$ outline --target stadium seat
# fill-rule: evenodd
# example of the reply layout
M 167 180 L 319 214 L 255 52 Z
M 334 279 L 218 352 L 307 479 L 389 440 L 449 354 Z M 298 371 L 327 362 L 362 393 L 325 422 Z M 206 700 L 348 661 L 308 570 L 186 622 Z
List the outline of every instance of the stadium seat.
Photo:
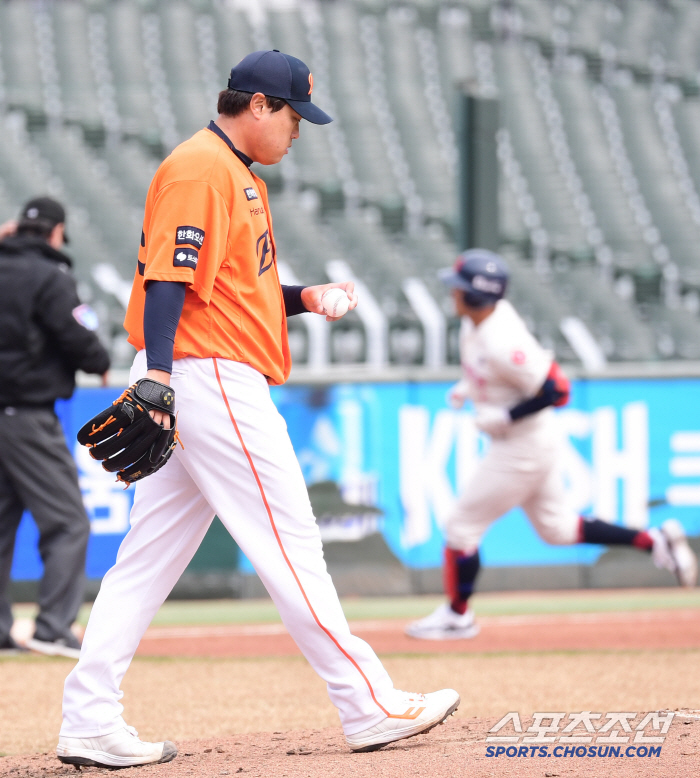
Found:
M 197 14 L 192 4 L 180 0 L 176 2 L 160 3 L 159 8 L 158 20 L 160 28 L 162 63 L 165 80 L 163 86 L 167 90 L 177 126 L 178 134 L 181 139 L 185 139 L 204 127 L 210 119 L 215 117 L 216 95 L 205 91 L 200 52 L 201 43 L 198 39 Z
M 697 246 L 700 239 L 700 225 L 694 223 L 678 183 L 678 177 L 671 164 L 666 146 L 654 113 L 652 97 L 648 90 L 641 86 L 632 85 L 612 92 L 619 111 L 620 120 L 633 166 L 640 185 L 640 193 L 644 198 L 653 216 L 653 225 L 659 232 L 661 240 L 670 252 L 670 258 L 683 272 L 685 268 L 693 269 L 697 263 Z
M 357 4 L 343 2 L 339 3 L 323 3 L 322 8 L 325 33 L 328 39 L 329 48 L 333 53 L 329 68 L 330 82 L 339 121 L 344 130 L 352 165 L 360 185 L 360 196 L 364 201 L 379 205 L 395 202 L 400 195 L 381 137 L 381 131 L 368 98 L 368 87 L 364 52 L 360 37 L 360 14 Z
M 0 4 L 0 38 L 4 76 L 4 102 L 9 109 L 20 108 L 35 115 L 43 116 L 45 112 L 44 96 L 42 90 L 42 75 L 34 28 L 33 6 L 23 0 L 11 0 Z
M 59 0 L 42 4 L 8 0 L 0 4 L 0 219 L 13 217 L 23 201 L 44 191 L 65 200 L 76 228 L 72 249 L 83 288 L 104 314 L 107 335 L 120 359 L 130 358 L 120 332 L 124 285 L 131 277 L 147 188 L 158 163 L 175 144 L 207 124 L 231 67 L 252 49 L 279 48 L 307 61 L 315 75 L 314 97 L 336 120 L 326 128 L 305 124 L 283 165 L 256 169 L 270 187 L 279 255 L 303 283 L 326 279 L 328 259 L 342 259 L 381 302 L 387 324 L 389 361 L 412 365 L 425 357 L 425 333 L 402 288 L 407 277 L 420 282 L 449 318 L 449 358 L 454 361 L 456 324 L 435 271 L 452 263 L 456 254 L 459 92 L 499 98 L 501 123 L 498 135 L 500 248 L 512 266 L 511 296 L 535 333 L 563 359 L 578 358 L 559 328 L 565 315 L 578 316 L 610 360 L 695 359 L 700 336 L 700 271 L 694 250 L 700 240 L 700 7 L 696 1 L 590 0 L 554 4 L 546 0 L 517 0 L 499 5 L 487 0 L 339 0 L 332 2 L 279 2 L 249 5 L 208 0 Z M 332 359 L 351 362 L 367 358 L 369 341 L 357 316 L 333 330 Z M 295 353 L 302 362 L 308 355 L 307 332 L 294 324 Z
M 141 7 L 136 3 L 129 0 L 117 0 L 105 4 L 102 12 L 106 20 L 106 41 L 109 53 L 109 64 L 114 77 L 115 98 L 124 131 L 127 135 L 139 136 L 156 149 L 161 149 L 160 129 L 156 117 L 145 64 Z
M 81 3 L 60 2 L 51 4 L 52 35 L 54 43 L 62 104 L 62 114 L 65 121 L 81 123 L 89 130 L 97 130 L 103 126 L 103 118 L 99 112 L 100 103 L 94 69 L 91 65 L 89 26 L 89 7 Z
M 614 263 L 623 267 L 638 264 L 642 265 L 652 263 L 650 247 L 643 240 L 642 229 L 635 221 L 624 190 L 622 181 L 615 168 L 615 162 L 608 144 L 602 120 L 581 60 L 572 59 L 567 69 L 557 72 L 553 79 L 553 89 L 561 107 L 565 127 L 576 168 L 607 244 L 614 253 Z
M 340 186 L 339 178 L 334 161 L 326 128 L 305 123 L 301 128 L 300 137 L 295 141 L 290 158 L 294 162 L 296 178 L 302 186 L 310 186 L 320 190 L 325 189 L 329 191 Z M 288 52 L 308 63 L 316 71 L 311 48 L 301 14 L 298 9 L 270 10 L 268 17 L 268 32 L 272 46 L 282 51 Z M 316 72 L 314 76 L 314 90 L 320 103 L 320 94 L 330 86 L 323 83 Z

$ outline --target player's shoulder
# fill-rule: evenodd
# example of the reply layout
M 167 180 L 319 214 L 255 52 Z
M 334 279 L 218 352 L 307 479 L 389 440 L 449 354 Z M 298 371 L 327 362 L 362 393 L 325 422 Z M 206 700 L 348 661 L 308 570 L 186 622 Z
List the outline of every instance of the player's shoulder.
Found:
M 497 301 L 493 314 L 487 320 L 488 326 L 483 328 L 485 334 L 488 338 L 499 342 L 516 340 L 526 335 L 531 336 L 525 322 L 510 302 L 505 299 Z
M 179 144 L 162 162 L 156 175 L 162 185 L 175 181 L 191 180 L 198 181 L 209 181 L 217 165 L 221 152 L 220 146 L 213 142 L 217 139 L 209 130 L 204 129 L 199 131 L 187 140 Z
M 511 323 L 515 322 L 524 323 L 521 316 L 510 301 L 504 298 L 505 299 L 498 300 L 496 304 L 494 314 L 495 316 Z
M 195 133 L 192 137 L 178 145 L 161 164 L 154 180 L 158 191 L 173 183 L 194 182 L 207 183 L 228 199 L 232 196 L 236 182 L 245 180 L 244 166 L 219 139 L 213 132 L 206 128 Z
M 485 334 L 493 353 L 509 359 L 515 354 L 520 355 L 520 359 L 538 354 L 545 350 L 528 328 L 526 323 L 510 302 L 506 300 L 500 300 L 492 317 L 491 326 L 485 329 Z

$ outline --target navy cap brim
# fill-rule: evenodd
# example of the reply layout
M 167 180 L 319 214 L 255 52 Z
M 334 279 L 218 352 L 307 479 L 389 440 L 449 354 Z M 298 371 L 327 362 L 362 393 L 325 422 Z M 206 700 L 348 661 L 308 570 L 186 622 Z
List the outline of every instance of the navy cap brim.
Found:
M 438 271 L 438 276 L 442 283 L 451 288 L 457 288 L 466 291 L 471 291 L 470 285 L 456 272 L 451 267 Z
M 304 119 L 314 124 L 321 125 L 327 124 L 333 121 L 331 117 L 315 105 L 309 101 L 289 100 L 284 100 Z

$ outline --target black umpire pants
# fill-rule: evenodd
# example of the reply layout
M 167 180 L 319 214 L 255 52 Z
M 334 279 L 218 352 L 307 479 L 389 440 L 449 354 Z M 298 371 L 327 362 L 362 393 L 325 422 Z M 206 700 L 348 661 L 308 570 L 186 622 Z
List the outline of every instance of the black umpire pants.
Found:
M 10 576 L 16 533 L 23 511 L 29 509 L 40 533 L 39 552 L 44 565 L 44 572 L 39 591 L 39 613 L 36 621 L 35 638 L 50 641 L 63 637 L 68 633 L 83 600 L 85 584 L 85 559 L 90 526 L 83 504 L 78 482 L 77 468 L 67 446 L 60 422 L 52 410 L 31 408 L 0 408 L 0 643 L 8 636 L 12 625 L 12 615 L 6 592 Z

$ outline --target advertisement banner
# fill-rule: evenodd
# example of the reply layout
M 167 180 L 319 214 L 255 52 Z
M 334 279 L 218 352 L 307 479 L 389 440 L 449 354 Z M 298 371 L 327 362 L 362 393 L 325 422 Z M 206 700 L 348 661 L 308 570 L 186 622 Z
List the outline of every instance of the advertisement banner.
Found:
M 294 385 L 272 388 L 273 398 L 286 423 L 308 486 L 328 481 L 338 485 L 345 505 L 378 506 L 383 515 L 371 525 L 379 528 L 393 554 L 410 568 L 439 567 L 442 555 L 443 528 L 459 491 L 465 488 L 489 441 L 476 430 L 470 408 L 455 412 L 445 405 L 448 383 L 343 383 L 328 386 Z M 692 378 L 665 379 L 603 379 L 574 381 L 571 404 L 556 412 L 561 445 L 561 462 L 569 499 L 576 510 L 637 529 L 657 525 L 671 516 L 681 521 L 689 535 L 700 535 L 700 409 L 695 401 L 700 389 L 700 380 Z M 120 541 L 126 532 L 134 490 L 115 482 L 74 440 L 80 424 L 114 399 L 118 389 L 79 389 L 71 402 L 59 403 L 57 409 L 76 459 L 83 493 L 92 528 L 87 567 L 89 578 L 100 578 L 113 563 Z M 550 546 L 541 541 L 518 508 L 495 523 L 485 535 L 481 549 L 483 564 L 497 566 L 592 564 L 605 549 L 593 546 Z M 16 580 L 36 579 L 41 574 L 36 528 L 26 514 L 18 534 L 12 577 Z M 363 515 L 351 516 L 344 516 L 348 539 L 355 538 Z M 336 525 L 333 539 L 342 538 L 342 533 Z M 241 560 L 242 570 L 249 569 L 246 559 Z

